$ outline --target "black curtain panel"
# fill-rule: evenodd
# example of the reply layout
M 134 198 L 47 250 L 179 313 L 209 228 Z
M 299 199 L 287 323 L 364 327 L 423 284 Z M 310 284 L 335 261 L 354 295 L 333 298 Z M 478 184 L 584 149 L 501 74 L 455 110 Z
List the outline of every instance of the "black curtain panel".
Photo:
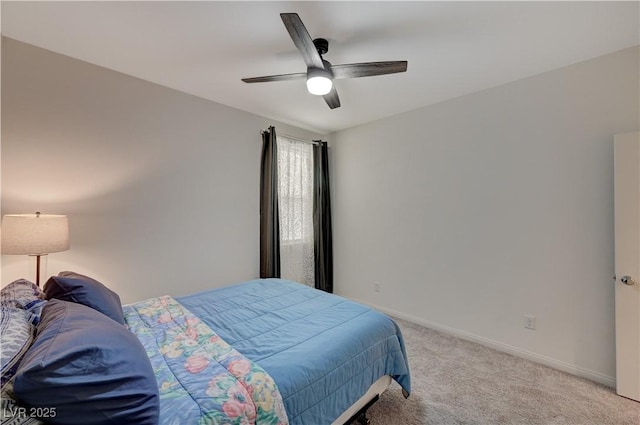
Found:
M 260 278 L 281 278 L 280 263 L 279 209 L 278 204 L 278 159 L 275 127 L 271 126 L 268 130 L 262 132 L 261 178 L 260 185 Z
M 315 267 L 315 288 L 331 293 L 333 292 L 333 268 L 332 235 L 331 208 L 329 182 L 328 157 L 328 147 L 326 142 L 321 141 L 317 141 L 313 149 L 314 159 L 314 188 L 313 211 L 314 233 Z

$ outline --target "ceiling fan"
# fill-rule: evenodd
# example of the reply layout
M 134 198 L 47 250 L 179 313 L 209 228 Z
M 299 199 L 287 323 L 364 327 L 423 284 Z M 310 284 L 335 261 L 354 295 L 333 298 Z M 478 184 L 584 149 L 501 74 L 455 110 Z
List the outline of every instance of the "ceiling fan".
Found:
M 328 40 L 321 38 L 312 39 L 297 13 L 280 13 L 281 18 L 295 45 L 302 55 L 307 68 L 307 73 L 297 73 L 248 78 L 243 78 L 242 82 L 249 83 L 283 81 L 301 79 L 306 78 L 308 91 L 315 95 L 322 95 L 328 106 L 332 109 L 340 107 L 340 102 L 337 92 L 333 83 L 333 79 L 364 77 L 404 72 L 407 70 L 407 61 L 396 61 L 374 62 L 334 65 L 323 59 L 322 55 L 328 52 Z

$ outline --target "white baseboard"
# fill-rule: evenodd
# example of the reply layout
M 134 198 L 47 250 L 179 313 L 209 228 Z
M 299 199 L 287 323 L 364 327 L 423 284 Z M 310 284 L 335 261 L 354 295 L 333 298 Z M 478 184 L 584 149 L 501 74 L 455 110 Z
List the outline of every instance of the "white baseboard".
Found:
M 353 298 L 347 297 L 356 302 L 367 305 L 374 309 L 389 315 L 429 328 L 489 347 L 516 356 L 547 366 L 581 377 L 594 381 L 615 389 L 616 383 L 615 378 L 598 372 L 583 368 L 573 364 L 562 361 L 526 350 L 470 333 L 453 328 L 398 311 Z

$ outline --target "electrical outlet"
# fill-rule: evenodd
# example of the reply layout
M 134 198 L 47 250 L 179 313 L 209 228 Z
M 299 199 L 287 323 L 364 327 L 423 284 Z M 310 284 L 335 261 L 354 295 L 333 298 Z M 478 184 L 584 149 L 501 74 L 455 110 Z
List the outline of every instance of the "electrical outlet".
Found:
M 525 315 L 524 318 L 524 327 L 531 330 L 535 330 L 536 328 L 536 320 L 535 316 L 531 315 Z
M 376 292 L 381 292 L 381 283 L 379 282 L 374 282 L 375 293 Z

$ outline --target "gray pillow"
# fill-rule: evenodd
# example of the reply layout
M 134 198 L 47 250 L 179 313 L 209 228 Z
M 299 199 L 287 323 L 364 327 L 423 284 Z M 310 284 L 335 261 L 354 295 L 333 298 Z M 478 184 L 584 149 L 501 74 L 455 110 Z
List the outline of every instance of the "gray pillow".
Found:
M 35 333 L 35 326 L 30 322 L 31 316 L 27 311 L 11 307 L 4 306 L 0 306 L 0 325 L 2 349 L 0 350 L 1 366 L 1 372 L 0 385 L 4 386 L 13 376 L 21 359 L 33 342 L 33 337 Z
M 19 279 L 0 289 L 0 304 L 4 307 L 8 307 L 15 308 L 27 311 L 30 315 L 29 321 L 36 326 L 39 319 L 41 309 L 46 300 L 45 295 L 37 285 L 25 279 Z

